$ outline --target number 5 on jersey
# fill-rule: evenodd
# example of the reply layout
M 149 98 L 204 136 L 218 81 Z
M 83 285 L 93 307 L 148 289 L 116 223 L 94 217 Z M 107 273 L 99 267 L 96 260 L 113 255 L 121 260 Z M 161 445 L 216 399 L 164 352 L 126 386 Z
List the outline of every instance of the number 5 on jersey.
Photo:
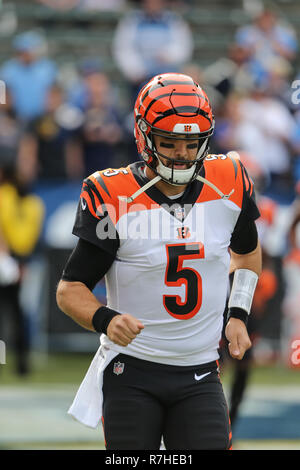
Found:
M 184 244 L 178 244 L 166 245 L 167 257 L 167 266 L 165 276 L 165 285 L 173 287 L 179 287 L 185 284 L 185 300 L 183 303 L 179 295 L 163 295 L 163 301 L 164 307 L 171 316 L 183 320 L 191 318 L 196 315 L 200 308 L 202 303 L 202 280 L 199 272 L 192 268 L 187 267 L 183 267 L 184 260 L 195 259 L 204 259 L 204 247 L 202 243 L 198 242 Z

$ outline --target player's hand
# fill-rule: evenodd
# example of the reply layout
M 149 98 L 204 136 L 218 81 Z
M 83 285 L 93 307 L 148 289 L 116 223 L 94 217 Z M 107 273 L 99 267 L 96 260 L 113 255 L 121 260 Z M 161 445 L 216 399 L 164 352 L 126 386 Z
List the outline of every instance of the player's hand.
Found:
M 225 335 L 229 343 L 228 347 L 231 357 L 241 360 L 246 352 L 252 345 L 247 330 L 246 326 L 243 321 L 236 318 L 230 318 L 226 326 L 225 331 Z
M 109 324 L 107 328 L 107 335 L 110 340 L 117 344 L 121 346 L 126 346 L 140 333 L 144 326 L 140 321 L 131 315 L 127 314 L 123 314 L 121 315 L 117 315 L 113 317 Z

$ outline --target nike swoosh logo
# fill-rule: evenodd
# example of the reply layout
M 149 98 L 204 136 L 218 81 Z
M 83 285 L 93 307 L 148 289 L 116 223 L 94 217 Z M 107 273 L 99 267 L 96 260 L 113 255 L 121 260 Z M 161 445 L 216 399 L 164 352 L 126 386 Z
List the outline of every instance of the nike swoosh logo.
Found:
M 194 377 L 196 381 L 199 381 L 211 373 L 212 372 L 207 372 L 209 373 L 205 373 L 201 375 L 198 375 L 195 373 Z

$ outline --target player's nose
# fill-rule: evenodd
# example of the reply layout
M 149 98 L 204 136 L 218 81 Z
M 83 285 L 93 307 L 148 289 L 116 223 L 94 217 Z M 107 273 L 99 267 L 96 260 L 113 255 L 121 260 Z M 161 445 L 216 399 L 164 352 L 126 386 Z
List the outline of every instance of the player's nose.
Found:
M 177 141 L 175 144 L 175 156 L 178 157 L 185 157 L 188 155 L 187 148 L 187 143 L 183 141 Z

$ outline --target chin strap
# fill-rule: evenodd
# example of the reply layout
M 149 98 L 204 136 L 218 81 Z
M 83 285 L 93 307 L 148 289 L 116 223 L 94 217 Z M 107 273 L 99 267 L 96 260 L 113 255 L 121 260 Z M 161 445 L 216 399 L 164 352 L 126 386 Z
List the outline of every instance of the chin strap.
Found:
M 128 203 L 132 203 L 134 199 L 161 180 L 162 179 L 159 175 L 157 176 L 146 183 L 145 185 L 140 188 L 133 194 L 129 197 L 123 196 L 118 196 L 119 199 L 124 201 L 124 200 Z
M 212 183 L 199 175 L 195 178 L 204 184 L 206 184 L 212 188 L 216 193 L 220 195 L 221 199 L 226 200 L 228 200 L 233 193 L 234 193 L 234 189 L 231 190 L 229 194 L 225 194 L 218 188 Z
M 123 196 L 118 196 L 119 200 L 126 201 L 127 203 L 131 203 L 141 194 L 154 185 L 159 181 L 162 179 L 158 174 L 157 176 L 149 181 L 143 186 L 140 188 L 133 194 L 129 197 Z M 225 194 L 220 190 L 212 183 L 199 175 L 195 178 L 204 184 L 206 184 L 212 188 L 221 198 L 223 200 L 228 200 L 235 190 L 233 188 L 228 195 Z

